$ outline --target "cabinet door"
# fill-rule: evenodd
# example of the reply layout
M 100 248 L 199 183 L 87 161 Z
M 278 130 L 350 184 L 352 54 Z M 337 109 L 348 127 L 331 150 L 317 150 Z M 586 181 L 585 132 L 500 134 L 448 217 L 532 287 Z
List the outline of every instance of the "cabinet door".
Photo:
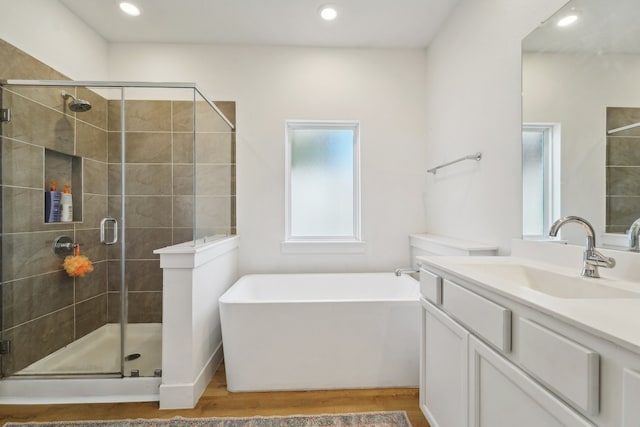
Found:
M 565 404 L 504 358 L 474 337 L 470 337 L 469 342 L 469 427 L 543 427 L 594 427 L 591 423 Z
M 420 406 L 431 427 L 462 427 L 467 425 L 467 371 L 468 339 L 469 333 L 441 311 L 430 303 L 423 299 L 421 342 Z

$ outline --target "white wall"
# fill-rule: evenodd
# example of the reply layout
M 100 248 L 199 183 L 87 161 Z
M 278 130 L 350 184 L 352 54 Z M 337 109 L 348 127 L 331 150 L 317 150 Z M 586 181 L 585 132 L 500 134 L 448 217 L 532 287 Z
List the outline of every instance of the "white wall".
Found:
M 107 80 L 107 42 L 91 29 L 59 2 L 50 0 L 29 0 L 17 2 L 13 0 L 0 0 L 0 38 L 24 51 L 74 80 Z
M 176 45 L 114 44 L 109 48 L 110 80 L 196 81 L 207 95 L 217 100 L 233 100 L 237 102 L 237 226 L 241 237 L 240 254 L 240 274 L 256 272 L 333 271 L 371 271 L 390 270 L 409 264 L 408 233 L 423 231 L 424 219 L 420 197 L 423 189 L 425 172 L 425 129 L 424 52 L 420 50 L 391 50 L 196 46 Z M 363 238 L 366 242 L 366 254 L 312 255 L 282 254 L 279 247 L 284 235 L 284 128 L 286 119 L 328 119 L 359 120 L 361 126 L 362 201 Z
M 429 167 L 478 151 L 482 151 L 483 159 L 478 163 L 469 161 L 438 171 L 437 175 L 428 177 L 424 198 L 428 232 L 499 245 L 501 254 L 509 252 L 511 238 L 520 238 L 522 228 L 521 177 L 521 39 L 563 4 L 565 0 L 462 0 L 427 51 L 427 146 Z
M 636 55 L 554 54 L 529 53 L 523 56 L 523 118 L 529 122 L 561 122 L 561 160 L 562 164 L 561 199 L 561 215 L 580 215 L 591 223 L 598 234 L 605 233 L 605 203 L 606 107 L 631 107 L 640 104 L 640 87 L 637 83 L 637 77 L 640 73 L 640 57 Z M 563 238 L 577 244 L 583 244 L 585 236 L 581 226 L 561 230 Z

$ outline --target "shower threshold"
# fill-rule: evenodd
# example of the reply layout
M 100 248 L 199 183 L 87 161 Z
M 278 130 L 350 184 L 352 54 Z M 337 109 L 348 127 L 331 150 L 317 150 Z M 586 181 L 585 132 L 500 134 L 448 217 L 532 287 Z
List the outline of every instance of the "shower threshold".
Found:
M 81 374 L 91 375 L 115 373 L 120 373 L 120 324 L 111 323 L 103 326 L 14 374 L 16 376 L 76 375 Z M 158 376 L 162 363 L 161 351 L 162 347 L 162 323 L 143 323 L 139 324 L 128 324 L 127 329 L 124 355 L 140 355 L 136 357 L 125 358 L 124 369 L 124 376 L 130 376 L 151 377 Z
M 124 354 L 140 353 L 141 357 L 125 363 L 125 378 L 120 378 L 120 324 L 108 324 L 11 376 L 0 380 L 0 404 L 33 404 L 139 402 L 159 401 L 159 389 L 163 378 L 154 375 L 155 369 L 161 368 L 161 346 L 162 324 L 129 324 Z M 139 369 L 139 377 L 130 377 L 130 371 Z M 115 375 L 109 378 L 103 375 L 110 369 Z

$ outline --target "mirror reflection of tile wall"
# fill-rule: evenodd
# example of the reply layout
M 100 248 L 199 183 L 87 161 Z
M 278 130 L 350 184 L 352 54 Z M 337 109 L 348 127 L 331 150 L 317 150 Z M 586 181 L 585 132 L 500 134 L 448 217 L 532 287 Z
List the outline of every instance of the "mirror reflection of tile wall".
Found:
M 632 129 L 616 132 L 607 136 L 606 155 L 606 233 L 626 233 L 632 223 L 640 217 L 640 126 Z M 606 107 L 606 127 L 607 131 L 640 122 L 640 107 Z

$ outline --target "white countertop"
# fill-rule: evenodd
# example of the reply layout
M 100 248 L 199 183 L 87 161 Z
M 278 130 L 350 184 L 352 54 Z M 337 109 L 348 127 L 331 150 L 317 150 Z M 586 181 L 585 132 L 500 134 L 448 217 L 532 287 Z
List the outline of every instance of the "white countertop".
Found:
M 569 267 L 526 257 L 517 256 L 518 252 L 530 254 L 526 251 L 515 251 L 515 256 L 494 257 L 490 256 L 474 257 L 452 256 L 430 256 L 418 257 L 418 261 L 424 266 L 436 273 L 454 275 L 475 285 L 537 310 L 637 353 L 640 353 L 640 298 L 564 298 L 556 297 L 521 286 L 508 278 L 500 277 L 494 273 L 483 273 L 482 269 L 472 268 L 476 264 L 498 264 L 512 263 L 531 267 L 571 277 L 579 278 L 581 260 L 574 264 L 573 260 L 576 250 L 570 248 L 566 250 L 573 265 Z M 583 278 L 591 282 L 640 293 L 640 282 L 628 280 L 624 278 L 606 277 L 605 269 L 601 268 L 601 278 L 597 279 Z M 547 256 L 561 245 L 552 244 L 553 250 L 550 246 L 542 247 Z M 624 261 L 619 274 L 636 270 L 627 266 Z M 634 264 L 639 262 L 637 258 L 633 258 Z

